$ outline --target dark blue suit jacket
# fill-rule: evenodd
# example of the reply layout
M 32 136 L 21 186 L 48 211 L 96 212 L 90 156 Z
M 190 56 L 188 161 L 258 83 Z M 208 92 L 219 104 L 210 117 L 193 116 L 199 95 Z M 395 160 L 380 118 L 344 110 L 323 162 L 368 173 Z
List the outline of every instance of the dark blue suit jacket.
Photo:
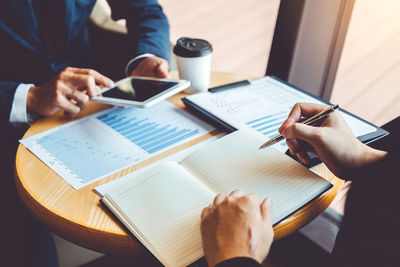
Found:
M 61 49 L 55 53 L 49 46 L 44 46 L 44 39 L 35 11 L 32 1 L 24 0 L 0 0 L 1 5 L 0 12 L 0 132 L 3 136 L 9 127 L 8 123 L 11 107 L 15 90 L 20 83 L 31 83 L 39 85 L 44 83 L 53 77 L 67 66 L 78 66 L 78 61 L 87 53 L 90 42 L 86 25 L 96 0 L 38 0 L 43 5 L 51 5 L 55 9 L 60 6 L 60 17 L 54 16 L 46 23 L 60 23 L 63 34 L 59 37 L 63 39 L 58 43 Z M 124 18 L 127 22 L 128 36 L 132 44 L 132 57 L 145 53 L 151 53 L 169 60 L 169 26 L 166 18 L 156 0 L 108 0 L 112 10 L 112 18 L 116 20 Z

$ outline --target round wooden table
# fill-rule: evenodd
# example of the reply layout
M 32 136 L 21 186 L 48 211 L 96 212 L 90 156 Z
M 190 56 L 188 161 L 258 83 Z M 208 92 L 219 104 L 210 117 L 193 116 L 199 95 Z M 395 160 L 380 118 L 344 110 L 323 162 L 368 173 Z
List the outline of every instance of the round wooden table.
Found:
M 119 224 L 99 203 L 100 197 L 93 191 L 94 187 L 108 182 L 174 153 L 189 146 L 206 139 L 219 132 L 215 131 L 204 136 L 175 148 L 139 164 L 133 166 L 78 190 L 74 189 L 22 145 L 18 147 L 16 158 L 15 179 L 20 196 L 25 204 L 39 220 L 55 233 L 72 242 L 84 247 L 107 254 L 119 256 L 132 256 L 143 251 L 143 247 L 131 236 Z M 336 195 L 343 182 L 332 174 L 322 163 L 314 169 L 334 185 L 331 189 L 279 224 L 274 227 L 275 238 L 279 239 L 296 231 L 317 216 L 328 207 Z M 60 114 L 38 121 L 31 126 L 24 136 L 27 137 L 67 122 L 69 122 Z M 213 72 L 211 79 L 211 87 L 247 78 L 248 76 L 217 72 Z M 77 119 L 109 107 L 109 106 L 96 103 L 89 103 L 87 107 L 81 112 Z M 184 106 L 180 100 L 186 94 L 182 93 L 168 99 L 173 103 L 183 108 Z

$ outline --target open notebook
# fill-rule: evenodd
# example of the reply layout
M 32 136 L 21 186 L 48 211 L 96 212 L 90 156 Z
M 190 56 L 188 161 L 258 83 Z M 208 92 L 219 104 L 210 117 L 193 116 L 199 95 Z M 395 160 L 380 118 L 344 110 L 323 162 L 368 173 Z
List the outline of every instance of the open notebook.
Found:
M 197 260 L 203 255 L 201 246 L 200 225 L 200 216 L 202 209 L 208 205 L 218 193 L 229 194 L 232 190 L 239 189 L 243 190 L 247 193 L 254 193 L 259 195 L 261 200 L 270 195 L 273 199 L 273 223 L 276 224 L 330 188 L 331 184 L 292 159 L 271 147 L 263 150 L 257 149 L 264 141 L 244 131 L 237 131 L 211 143 L 186 157 L 180 164 L 171 161 L 158 164 L 135 178 L 113 189 L 103 198 L 103 202 L 144 245 L 166 266 L 185 266 Z

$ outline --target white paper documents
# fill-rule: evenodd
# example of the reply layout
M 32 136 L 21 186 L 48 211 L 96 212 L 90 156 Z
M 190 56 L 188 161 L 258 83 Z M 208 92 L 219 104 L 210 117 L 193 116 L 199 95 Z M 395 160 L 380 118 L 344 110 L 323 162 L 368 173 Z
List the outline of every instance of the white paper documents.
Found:
M 279 134 L 278 130 L 287 117 L 295 103 L 302 102 L 325 104 L 321 101 L 307 94 L 294 89 L 270 77 L 266 77 L 251 82 L 251 85 L 231 89 L 213 93 L 204 93 L 189 96 L 186 98 L 237 129 L 249 130 L 258 136 L 266 140 L 274 137 Z M 376 131 L 376 128 L 341 111 L 340 111 L 350 128 L 356 136 L 364 135 Z M 283 152 L 287 150 L 286 142 L 281 142 L 273 146 Z
M 214 128 L 172 104 L 164 101 L 152 107 L 144 109 L 138 108 L 115 108 L 103 111 L 21 140 L 19 141 L 67 182 L 76 189 L 80 188 L 127 167 L 138 163 L 174 147 L 199 137 L 213 130 Z

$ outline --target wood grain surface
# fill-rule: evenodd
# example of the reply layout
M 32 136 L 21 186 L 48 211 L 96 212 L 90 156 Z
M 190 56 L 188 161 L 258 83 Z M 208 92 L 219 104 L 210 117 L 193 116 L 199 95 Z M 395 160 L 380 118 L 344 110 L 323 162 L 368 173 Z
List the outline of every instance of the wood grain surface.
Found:
M 142 245 L 119 224 L 99 203 L 100 197 L 93 191 L 94 187 L 108 182 L 138 169 L 219 133 L 219 130 L 210 133 L 135 165 L 78 190 L 74 189 L 22 145 L 19 146 L 16 157 L 15 176 L 17 187 L 21 198 L 34 215 L 55 233 L 74 243 L 87 248 L 104 253 L 119 256 L 133 256 L 144 251 Z M 315 168 L 322 176 L 334 185 L 331 189 L 285 220 L 275 227 L 275 238 L 279 239 L 296 231 L 318 215 L 329 206 L 343 182 L 331 174 L 324 165 L 320 165 Z M 70 121 L 66 119 L 60 114 L 38 121 L 32 125 L 26 133 L 25 137 L 35 134 Z M 215 72 L 211 76 L 211 86 L 214 86 L 247 78 L 243 75 Z M 109 106 L 97 103 L 89 103 L 76 119 L 80 118 L 92 113 L 108 108 Z M 186 93 L 181 93 L 168 99 L 177 106 L 185 108 L 180 99 Z

